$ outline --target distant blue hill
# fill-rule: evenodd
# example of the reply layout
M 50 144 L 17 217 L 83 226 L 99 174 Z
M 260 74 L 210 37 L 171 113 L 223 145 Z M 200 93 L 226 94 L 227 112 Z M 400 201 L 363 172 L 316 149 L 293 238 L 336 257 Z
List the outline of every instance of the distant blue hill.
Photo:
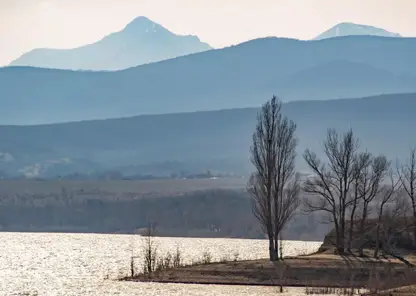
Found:
M 338 24 L 324 32 L 318 36 L 313 39 L 318 40 L 336 37 L 348 36 L 365 35 L 373 36 L 390 37 L 401 37 L 401 35 L 397 33 L 390 32 L 384 29 L 371 26 L 352 23 L 347 22 L 343 22 Z
M 145 17 L 138 17 L 126 26 L 122 31 L 113 33 L 107 36 L 95 43 L 72 49 L 35 49 L 21 56 L 10 64 L 12 66 L 29 66 L 47 68 L 82 70 L 117 70 L 168 59 L 193 53 L 204 51 L 211 49 L 209 45 L 200 41 L 198 37 L 194 36 L 184 36 L 176 35 L 160 25 L 151 21 Z
M 0 126 L 0 161 L 0 170 L 11 175 L 24 174 L 31 176 L 54 176 L 75 173 L 88 173 L 106 170 L 118 170 L 131 173 L 166 175 L 188 169 L 194 172 L 216 171 L 245 174 L 250 171 L 249 152 L 252 134 L 255 127 L 258 108 L 243 108 L 226 110 L 156 115 L 147 115 L 125 118 L 32 126 Z M 335 128 L 342 132 L 352 128 L 361 141 L 360 147 L 377 154 L 383 153 L 393 160 L 406 157 L 411 147 L 416 145 L 416 139 L 414 135 L 416 102 L 416 93 L 387 95 L 357 99 L 318 101 L 300 101 L 283 104 L 283 113 L 296 122 L 298 128 L 296 134 L 299 140 L 299 156 L 309 147 L 322 156 L 323 142 L 328 128 Z M 306 167 L 300 156 L 298 162 L 298 169 L 305 171 Z M 265 95 L 263 102 L 271 98 Z
M 304 41 L 289 39 L 271 38 L 259 39 L 222 49 L 213 50 L 114 72 L 86 72 L 63 70 L 53 70 L 25 67 L 12 67 L 0 68 L 0 118 L 0 124 L 35 124 L 121 117 L 145 114 L 156 114 L 253 107 L 259 106 L 273 93 L 282 97 L 284 101 L 313 100 L 367 96 L 394 93 L 416 92 L 416 38 L 391 38 L 368 36 L 349 36 L 315 41 Z

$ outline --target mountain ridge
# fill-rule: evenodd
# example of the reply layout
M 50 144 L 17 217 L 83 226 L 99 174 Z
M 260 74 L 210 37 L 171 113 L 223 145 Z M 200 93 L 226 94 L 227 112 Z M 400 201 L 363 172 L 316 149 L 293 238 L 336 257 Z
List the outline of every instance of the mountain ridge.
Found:
M 208 44 L 201 41 L 198 36 L 190 35 L 178 35 L 173 33 L 164 27 L 156 23 L 145 17 L 137 17 L 125 26 L 122 30 L 111 33 L 97 41 L 77 47 L 69 49 L 37 48 L 26 53 L 10 63 L 9 66 L 30 66 L 57 69 L 80 70 L 92 70 L 101 71 L 118 70 L 149 63 L 212 49 Z
M 403 37 L 397 33 L 390 32 L 384 29 L 369 25 L 358 24 L 351 22 L 341 22 L 320 34 L 312 40 L 320 40 L 330 38 L 338 37 L 359 35 L 364 36 L 364 35 L 369 36 L 392 37 L 397 38 Z
M 138 174 L 163 174 L 167 176 L 172 173 L 191 169 L 195 172 L 215 171 L 244 174 L 250 171 L 249 149 L 259 107 L 209 111 L 155 115 L 144 115 L 131 117 L 31 126 L 0 126 L 0 138 L 8 140 L 0 142 L 0 155 L 7 155 L 7 161 L 0 161 L 0 170 L 13 176 L 22 172 L 33 175 L 37 172 L 39 177 L 48 177 L 76 173 L 88 173 L 107 170 L 118 170 L 123 171 L 122 167 L 133 166 L 130 170 Z M 318 153 L 322 153 L 322 142 L 329 127 L 342 131 L 352 128 L 361 141 L 363 147 L 376 154 L 382 153 L 391 159 L 407 157 L 407 149 L 416 145 L 415 139 L 410 136 L 416 123 L 414 112 L 416 108 L 416 93 L 377 96 L 373 97 L 315 101 L 300 101 L 284 103 L 282 109 L 284 114 L 294 121 L 298 127 L 296 135 L 299 139 L 298 158 L 298 170 L 306 170 L 300 156 L 305 149 L 309 148 Z M 269 99 L 269 95 L 262 100 Z
M 16 67 L 0 68 L 0 104 L 9 107 L 0 109 L 0 124 L 25 124 L 46 123 L 131 116 L 145 114 L 158 114 L 261 106 L 264 98 L 275 92 L 286 101 L 328 99 L 347 97 L 360 97 L 383 94 L 416 92 L 416 38 L 390 38 L 371 36 L 349 36 L 315 41 L 302 41 L 291 39 L 268 38 L 255 40 L 231 47 L 203 52 L 113 72 L 77 71 Z M 362 75 L 363 69 L 369 69 L 369 75 Z M 329 84 L 325 81 L 328 77 L 335 80 Z M 315 83 L 307 84 L 312 75 Z M 299 74 L 310 71 L 306 76 Z

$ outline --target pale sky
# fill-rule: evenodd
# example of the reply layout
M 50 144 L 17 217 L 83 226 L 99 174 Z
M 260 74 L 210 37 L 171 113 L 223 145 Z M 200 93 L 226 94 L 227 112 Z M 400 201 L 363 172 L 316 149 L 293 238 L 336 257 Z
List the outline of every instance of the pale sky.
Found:
M 34 48 L 71 48 L 97 41 L 112 32 L 120 30 L 136 16 L 145 16 L 178 34 L 191 34 L 199 36 L 201 40 L 207 42 L 214 47 L 223 47 L 260 37 L 270 36 L 289 37 L 301 39 L 309 39 L 340 22 L 352 22 L 376 26 L 406 36 L 416 36 L 416 0 L 0 0 L 0 65 L 5 65 L 22 54 Z

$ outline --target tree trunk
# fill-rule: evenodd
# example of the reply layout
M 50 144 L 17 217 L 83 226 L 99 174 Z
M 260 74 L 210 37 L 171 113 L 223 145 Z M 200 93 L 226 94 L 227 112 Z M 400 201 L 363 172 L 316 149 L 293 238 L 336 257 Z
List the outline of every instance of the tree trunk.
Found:
M 340 235 L 340 229 L 337 219 L 335 215 L 333 215 L 334 219 L 336 239 L 335 246 L 337 254 L 339 253 L 340 249 L 341 242 Z
M 279 235 L 275 234 L 275 239 L 274 237 L 275 243 L 274 241 L 275 252 L 276 260 L 279 260 L 279 243 L 278 236 Z
M 381 222 L 379 218 L 377 225 L 376 232 L 375 248 L 373 257 L 376 259 L 378 258 L 379 247 L 380 243 L 380 224 Z
M 360 226 L 359 230 L 360 238 L 358 249 L 359 253 L 359 256 L 363 257 L 364 255 L 363 249 L 365 242 L 364 243 L 365 237 L 365 224 L 367 217 L 368 205 L 364 204 L 362 218 L 360 222 Z
M 413 205 L 413 233 L 414 245 L 416 245 L 416 208 L 414 204 Z
M 348 246 L 348 251 L 351 252 L 353 238 L 354 220 L 356 208 L 356 201 L 353 206 L 353 208 L 351 212 L 350 221 L 349 229 Z
M 269 257 L 270 261 L 276 261 L 276 252 L 274 240 L 274 235 L 272 223 L 269 223 L 267 229 L 268 233 L 269 245 Z
M 353 207 L 351 211 L 350 220 L 349 230 L 348 245 L 348 251 L 351 252 L 352 244 L 354 233 L 353 234 L 354 227 L 354 223 L 355 213 L 357 208 L 358 200 L 358 179 L 356 179 L 355 183 L 354 200 Z
M 337 249 L 337 254 L 339 254 L 340 255 L 345 253 L 345 239 L 343 234 L 341 234 L 346 232 L 341 230 L 339 236 L 339 243 Z M 341 228 L 342 230 L 342 227 Z
M 273 236 L 272 234 L 269 234 L 269 257 L 270 261 L 276 261 L 276 253 L 274 245 Z
M 341 214 L 340 229 L 339 240 L 340 238 L 338 249 L 338 254 L 344 254 L 345 252 L 345 214 L 345 209 L 342 209 Z

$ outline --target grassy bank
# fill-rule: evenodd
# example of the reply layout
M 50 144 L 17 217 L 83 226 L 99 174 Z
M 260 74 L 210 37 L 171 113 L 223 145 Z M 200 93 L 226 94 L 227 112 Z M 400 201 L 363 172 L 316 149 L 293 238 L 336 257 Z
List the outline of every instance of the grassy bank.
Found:
M 399 288 L 395 288 L 384 292 L 379 293 L 380 296 L 412 296 L 416 295 L 416 285 L 407 285 L 409 286 L 404 286 Z
M 310 255 L 288 258 L 279 262 L 271 262 L 267 260 L 239 261 L 220 262 L 204 264 L 200 262 L 192 265 L 155 271 L 151 273 L 145 273 L 126 278 L 124 280 L 170 283 L 241 285 L 285 286 L 298 287 L 305 287 L 307 292 L 313 293 L 313 287 L 368 289 L 369 290 L 385 290 L 416 283 L 416 271 L 398 260 L 390 259 L 377 260 L 352 256 L 340 256 L 328 254 L 314 254 Z M 407 259 L 414 262 L 414 258 Z

